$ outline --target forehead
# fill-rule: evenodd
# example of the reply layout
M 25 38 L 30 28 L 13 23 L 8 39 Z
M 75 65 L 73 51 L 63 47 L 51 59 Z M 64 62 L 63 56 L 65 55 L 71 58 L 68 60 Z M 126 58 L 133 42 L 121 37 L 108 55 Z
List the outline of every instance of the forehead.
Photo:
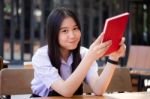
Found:
M 68 17 L 65 17 L 61 24 L 61 27 L 72 27 L 77 25 L 75 21 L 72 17 L 66 16 Z

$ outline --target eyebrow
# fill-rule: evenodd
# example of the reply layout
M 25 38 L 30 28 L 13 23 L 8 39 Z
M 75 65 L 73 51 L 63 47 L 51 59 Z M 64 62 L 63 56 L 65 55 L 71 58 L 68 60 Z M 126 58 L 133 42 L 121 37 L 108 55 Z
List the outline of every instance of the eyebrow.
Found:
M 60 30 L 69 28 L 67 27 L 60 27 Z M 78 25 L 74 25 L 76 26 L 72 26 L 74 27 L 78 27 Z

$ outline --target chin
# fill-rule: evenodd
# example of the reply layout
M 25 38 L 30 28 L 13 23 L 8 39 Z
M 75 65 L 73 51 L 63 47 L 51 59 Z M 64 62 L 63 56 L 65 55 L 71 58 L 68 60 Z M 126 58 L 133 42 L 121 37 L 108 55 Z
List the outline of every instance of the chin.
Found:
M 70 47 L 69 50 L 73 50 L 77 48 L 78 47 Z
M 77 45 L 75 46 L 76 45 L 68 47 L 69 50 L 73 50 L 77 48 Z

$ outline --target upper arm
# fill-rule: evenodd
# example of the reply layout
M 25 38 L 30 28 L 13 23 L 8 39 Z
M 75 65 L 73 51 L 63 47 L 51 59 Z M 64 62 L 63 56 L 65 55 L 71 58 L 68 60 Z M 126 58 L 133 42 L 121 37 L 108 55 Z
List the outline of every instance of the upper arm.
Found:
M 41 54 L 37 53 L 39 54 L 35 54 L 32 59 L 32 63 L 34 70 L 34 77 L 35 79 L 39 79 L 49 90 L 49 87 L 51 91 L 52 90 L 51 87 L 51 85 L 57 81 L 61 81 L 62 80 L 59 74 L 57 69 L 53 66 L 52 65 L 50 62 L 48 55 L 46 55 L 39 53 Z
M 50 61 L 47 55 L 46 56 L 41 54 L 39 55 L 40 54 L 35 54 L 32 59 L 32 63 L 34 70 L 34 79 L 37 79 L 41 81 L 39 82 L 43 82 L 40 84 L 44 84 L 44 86 L 51 91 L 51 90 L 55 90 L 58 93 L 64 96 L 67 96 L 67 92 L 64 90 L 65 86 L 64 82 L 65 84 L 65 82 L 61 77 L 58 72 L 58 69 L 57 69 L 53 66 L 52 65 L 50 62 Z
M 51 84 L 51 88 L 60 94 L 64 96 L 68 96 L 67 95 L 68 92 L 64 89 L 65 87 L 65 83 L 64 85 L 65 81 L 63 79 L 59 79 L 61 80 L 58 80 Z

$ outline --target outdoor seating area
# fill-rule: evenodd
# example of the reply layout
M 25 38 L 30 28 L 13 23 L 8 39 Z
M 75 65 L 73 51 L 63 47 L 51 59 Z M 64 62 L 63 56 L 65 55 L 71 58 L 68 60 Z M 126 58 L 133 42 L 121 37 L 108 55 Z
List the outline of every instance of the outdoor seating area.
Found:
M 31 90 L 30 86 L 31 87 L 30 83 L 33 78 L 33 70 L 32 68 L 28 69 L 22 68 L 23 69 L 5 68 L 0 71 L 0 90 L 1 88 L 0 94 L 1 98 L 3 96 L 7 96 L 11 97 L 11 95 L 19 95 L 32 94 Z M 126 92 L 131 92 L 132 90 L 131 81 L 129 71 L 129 69 L 125 68 L 117 68 L 114 75 L 112 80 L 106 92 L 108 93 L 119 92 L 119 93 Z M 84 83 L 83 88 L 83 92 L 88 95 L 93 93 L 92 91 L 86 83 Z M 99 70 L 99 74 L 101 73 L 103 69 L 101 67 Z
M 0 99 L 65 99 L 66 97 L 69 99 L 149 99 L 150 95 L 150 0 L 0 0 Z M 116 47 L 116 53 L 106 54 L 110 49 L 106 47 L 113 47 L 112 45 L 118 46 L 118 50 Z M 62 80 L 55 82 L 60 76 Z M 32 95 L 39 96 L 43 97 L 31 97 Z M 95 74 L 97 69 L 99 77 Z M 111 40 L 108 44 L 104 43 Z M 112 21 L 112 25 L 108 23 Z M 74 89 L 70 89 L 73 85 Z M 62 96 L 54 96 L 59 94 Z M 70 77 L 69 82 L 67 79 Z M 30 84 L 33 79 L 32 85 Z M 66 91 L 65 88 L 70 90 Z M 94 64 L 96 60 L 97 64 Z M 92 49 L 88 51 L 87 49 Z
M 148 59 L 150 59 L 150 47 L 140 46 L 131 46 L 130 49 L 129 57 L 127 67 L 120 67 L 116 69 L 111 82 L 106 92 L 109 93 L 117 92 L 121 93 L 128 92 L 135 92 L 148 91 L 148 88 L 150 88 L 150 75 L 149 66 L 147 66 L 149 63 Z M 20 68 L 9 68 L 8 66 L 6 67 L 3 66 L 3 59 L 1 56 L 1 61 L 0 80 L 0 93 L 1 97 L 3 96 L 7 97 L 11 97 L 11 95 L 17 95 L 32 94 L 30 86 L 31 87 L 30 83 L 33 77 L 33 71 L 32 64 L 30 61 L 26 62 L 24 62 L 23 68 L 19 69 Z M 92 94 L 92 91 L 89 86 L 85 83 L 84 82 L 83 89 L 84 93 L 90 95 L 88 94 Z M 100 67 L 98 72 L 100 75 L 104 67 Z

